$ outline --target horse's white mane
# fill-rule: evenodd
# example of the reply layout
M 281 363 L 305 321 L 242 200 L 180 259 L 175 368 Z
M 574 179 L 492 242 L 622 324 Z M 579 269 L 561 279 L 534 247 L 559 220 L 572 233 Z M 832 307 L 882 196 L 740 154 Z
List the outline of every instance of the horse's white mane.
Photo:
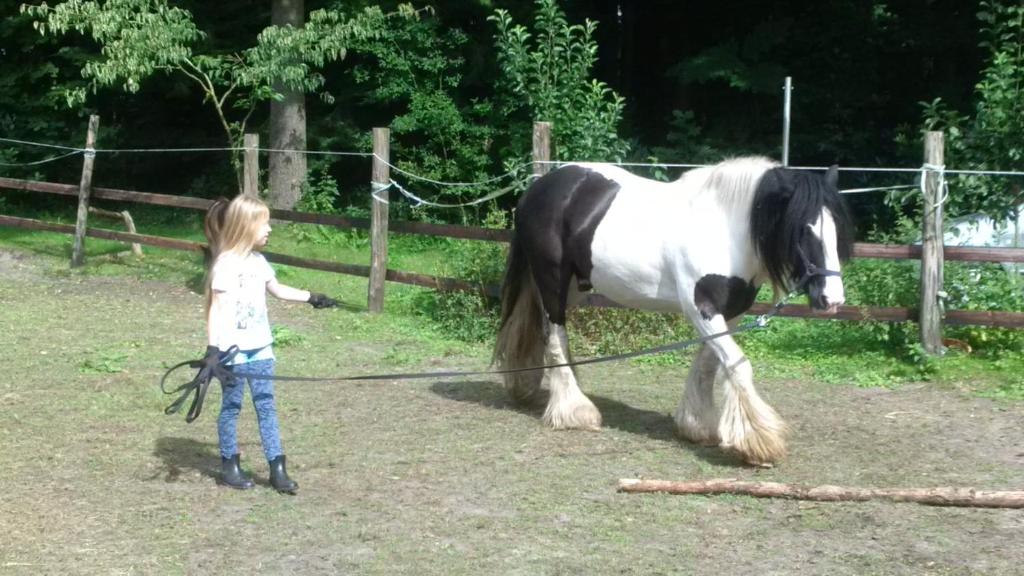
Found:
M 756 156 L 730 158 L 712 166 L 696 169 L 685 173 L 677 182 L 686 186 L 697 196 L 712 195 L 722 207 L 741 209 L 748 208 L 753 199 L 757 184 L 766 171 L 779 166 L 780 164 L 766 157 Z

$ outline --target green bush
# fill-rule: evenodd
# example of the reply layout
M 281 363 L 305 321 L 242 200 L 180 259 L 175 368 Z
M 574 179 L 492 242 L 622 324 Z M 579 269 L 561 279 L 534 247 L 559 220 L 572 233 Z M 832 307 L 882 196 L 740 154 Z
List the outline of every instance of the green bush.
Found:
M 328 167 L 325 165 L 314 172 L 313 176 L 303 184 L 303 192 L 296 206 L 297 211 L 323 214 L 340 214 L 338 203 L 340 194 L 337 182 L 329 172 Z M 332 226 L 297 223 L 288 226 L 287 233 L 300 242 L 330 246 L 343 246 L 356 249 L 366 247 L 369 243 L 368 235 L 364 230 L 350 229 L 340 229 Z M 365 217 L 361 214 L 353 217 Z
M 444 249 L 446 260 L 439 275 L 467 281 L 480 287 L 480 292 L 424 292 L 415 304 L 418 310 L 440 324 L 452 336 L 465 341 L 480 342 L 492 339 L 497 329 L 500 311 L 500 300 L 485 296 L 484 287 L 488 285 L 498 285 L 502 281 L 507 254 L 507 246 L 501 243 L 461 240 L 448 240 Z M 508 228 L 508 216 L 500 210 L 491 210 L 485 218 L 484 227 L 502 229 Z
M 676 314 L 650 312 L 618 308 L 578 308 L 571 312 L 568 326 L 574 351 L 580 356 L 600 356 L 634 351 L 695 337 L 696 332 L 683 316 Z M 666 364 L 677 363 L 680 358 L 680 354 L 663 354 L 656 357 L 646 357 L 644 361 Z
M 946 309 L 996 311 L 1024 311 L 1024 281 L 1017 275 L 996 264 L 987 264 L 952 262 L 945 265 L 944 285 L 947 293 Z M 1008 354 L 1020 354 L 1024 349 L 1024 333 L 1020 330 L 971 326 L 951 326 L 944 329 L 947 336 L 965 341 L 975 350 L 987 356 L 998 357 Z

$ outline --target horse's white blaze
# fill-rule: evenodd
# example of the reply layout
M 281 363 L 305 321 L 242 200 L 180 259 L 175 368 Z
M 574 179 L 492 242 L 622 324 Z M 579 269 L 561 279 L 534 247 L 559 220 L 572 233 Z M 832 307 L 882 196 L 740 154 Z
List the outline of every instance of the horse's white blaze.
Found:
M 837 233 L 835 223 L 831 212 L 825 208 L 817 221 L 810 225 L 814 233 L 822 243 L 826 269 L 839 272 L 841 267 L 837 246 Z M 825 281 L 825 287 L 823 292 L 828 309 L 833 312 L 839 306 L 845 302 L 845 295 L 841 276 L 826 276 Z
M 596 430 L 601 427 L 601 415 L 597 408 L 580 390 L 573 371 L 569 366 L 545 370 L 551 395 L 542 420 L 554 429 L 589 429 Z M 560 364 L 569 362 L 569 352 L 567 332 L 565 326 L 548 323 L 548 335 L 545 352 L 545 364 Z

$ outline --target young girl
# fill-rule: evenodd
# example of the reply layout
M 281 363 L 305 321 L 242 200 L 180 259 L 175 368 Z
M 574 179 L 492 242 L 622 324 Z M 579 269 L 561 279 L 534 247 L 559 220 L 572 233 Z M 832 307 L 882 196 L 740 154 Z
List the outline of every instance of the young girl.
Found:
M 279 432 L 272 380 L 261 376 L 273 377 L 275 362 L 266 304 L 266 292 L 282 300 L 308 302 L 317 309 L 337 305 L 336 301 L 323 295 L 285 286 L 277 281 L 273 270 L 258 250 L 266 246 L 271 230 L 268 207 L 256 198 L 240 195 L 229 202 L 221 198 L 211 206 L 207 214 L 204 228 L 209 242 L 209 269 L 206 286 L 206 304 L 208 345 L 204 364 L 214 365 L 222 360 L 225 351 L 235 345 L 239 352 L 224 360 L 230 369 L 247 375 L 222 384 L 222 404 L 218 422 L 218 430 L 221 465 L 220 483 L 238 489 L 251 489 L 255 483 L 240 470 L 236 428 L 244 394 L 243 379 L 247 379 L 256 411 L 262 444 L 270 469 L 270 483 L 278 492 L 294 494 L 298 486 L 288 475 Z

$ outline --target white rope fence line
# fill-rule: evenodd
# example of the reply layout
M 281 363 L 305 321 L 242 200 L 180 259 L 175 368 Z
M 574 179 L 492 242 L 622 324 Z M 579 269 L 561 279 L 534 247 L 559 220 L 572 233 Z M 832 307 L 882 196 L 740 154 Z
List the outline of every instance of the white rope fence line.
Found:
M 522 182 L 518 182 L 476 199 L 461 203 L 439 203 L 428 201 L 413 194 L 400 185 L 392 179 L 389 186 L 397 189 L 402 195 L 414 202 L 413 208 L 417 208 L 421 206 L 427 206 L 439 208 L 458 208 L 478 205 L 495 199 L 511 192 L 519 188 Z M 384 201 L 375 194 L 374 198 L 380 201 Z
M 377 182 L 371 182 L 371 195 L 375 200 L 384 204 L 391 204 L 388 200 L 381 197 L 378 194 L 387 190 L 391 188 L 393 184 L 385 184 Z
M 501 175 L 475 182 L 451 182 L 432 179 L 403 169 L 389 162 L 372 152 L 350 152 L 289 149 L 255 148 L 257 152 L 274 153 L 299 153 L 309 155 L 373 157 L 397 172 L 409 178 L 440 186 L 455 187 L 483 186 L 519 175 L 523 169 L 536 165 L 559 166 L 576 162 L 535 160 L 524 163 Z M 838 171 L 870 173 L 912 173 L 921 175 L 920 184 L 884 186 L 841 190 L 844 194 L 862 193 L 924 187 L 924 173 L 937 170 L 940 174 L 940 185 L 945 193 L 939 205 L 949 197 L 947 175 L 1024 176 L 1024 172 L 988 170 L 948 170 L 944 167 L 925 164 L 918 168 L 851 167 L 839 167 Z M 102 153 L 169 153 L 234 152 L 251 150 L 245 147 L 155 148 L 103 149 L 86 149 L 1 137 L 0 142 L 69 151 L 62 155 L 28 163 L 0 163 L 0 166 L 18 167 L 40 165 L 81 153 L 89 154 Z M 386 186 L 375 183 L 371 194 L 379 201 L 385 202 L 376 194 L 393 186 L 418 206 L 429 206 L 441 208 L 454 208 L 472 206 L 488 201 L 510 192 L 522 184 L 523 180 L 481 198 L 469 202 L 453 204 L 431 202 L 411 193 L 392 179 Z M 604 162 L 613 165 L 627 167 L 673 168 L 700 168 L 709 164 L 616 162 Z M 795 170 L 827 170 L 829 167 L 809 166 L 790 166 Z M 530 175 L 525 180 L 536 176 Z
M 0 142 L 4 142 L 16 144 L 57 149 L 81 152 L 83 149 L 72 147 L 34 142 L 0 137 Z
M 44 159 L 35 161 L 20 163 L 16 163 L 0 162 L 0 166 L 11 167 L 24 167 L 41 165 L 59 160 L 71 156 L 80 154 L 84 151 L 78 150 L 74 150 L 74 151 Z

